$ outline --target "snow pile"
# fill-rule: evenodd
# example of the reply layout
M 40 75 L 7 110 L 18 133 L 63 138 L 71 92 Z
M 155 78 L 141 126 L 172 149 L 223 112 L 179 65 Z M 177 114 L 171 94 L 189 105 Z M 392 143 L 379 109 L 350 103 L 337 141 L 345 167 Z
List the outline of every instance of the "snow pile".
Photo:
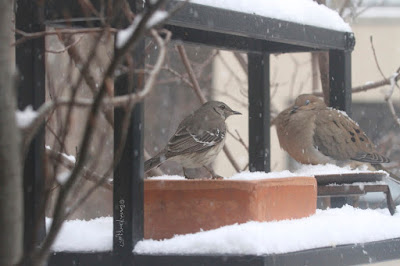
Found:
M 116 38 L 116 47 L 120 48 L 121 47 L 125 45 L 136 29 L 142 19 L 142 15 L 138 14 L 135 18 L 132 23 L 128 28 L 118 31 Z M 150 28 L 154 26 L 164 20 L 168 17 L 168 12 L 158 10 L 149 18 L 146 24 L 146 28 Z
M 378 172 L 387 173 L 383 171 L 372 171 L 368 170 L 366 166 L 363 165 L 358 168 L 352 170 L 350 166 L 341 167 L 331 164 L 326 164 L 324 165 L 302 165 L 296 170 L 292 172 L 286 170 L 278 172 L 271 172 L 267 173 L 263 172 L 250 172 L 246 171 L 242 172 L 236 174 L 231 177 L 223 178 L 226 180 L 256 180 L 265 179 L 286 178 L 304 176 L 328 175 L 333 174 L 364 173 Z M 185 180 L 184 176 L 170 175 L 164 175 L 162 176 L 152 177 L 148 179 L 157 180 Z
M 313 216 L 301 219 L 269 222 L 250 222 L 222 227 L 218 229 L 191 234 L 175 236 L 171 239 L 158 241 L 154 240 L 142 240 L 134 247 L 134 252 L 145 254 L 166 254 L 170 253 L 185 254 L 252 254 L 256 255 L 267 254 L 277 254 L 324 247 L 333 247 L 338 245 L 362 243 L 400 237 L 400 216 L 398 212 L 392 217 L 387 210 L 363 210 L 354 208 L 350 206 L 345 206 L 341 209 L 319 210 Z
M 400 208 L 397 208 L 397 212 L 394 216 L 390 215 L 387 209 L 370 210 L 372 209 L 363 210 L 347 206 L 339 209 L 317 210 L 315 215 L 301 219 L 266 222 L 256 222 L 252 221 L 242 224 L 229 225 L 213 230 L 184 235 L 179 235 L 167 240 L 142 240 L 135 247 L 134 252 L 145 254 L 165 254 L 169 253 L 188 254 L 204 254 L 208 253 L 217 254 L 274 254 L 291 252 L 308 249 L 340 245 L 370 242 L 400 237 Z M 74 220 L 65 222 L 52 248 L 55 251 L 84 251 L 88 252 L 112 250 L 112 217 L 103 217 L 88 221 Z M 51 219 L 46 219 L 47 227 L 51 225 Z
M 161 176 L 157 176 L 148 178 L 148 179 L 155 180 L 185 180 L 186 178 L 182 176 L 174 175 L 163 175 Z
M 87 221 L 79 220 L 71 220 L 64 223 L 52 247 L 52 251 L 107 251 L 112 249 L 112 234 L 113 222 L 112 217 L 101 217 Z M 51 225 L 52 219 L 46 217 L 46 226 L 48 230 Z
M 368 170 L 368 169 L 367 165 L 362 165 L 356 169 L 352 169 L 349 165 L 341 167 L 336 165 L 330 164 L 326 164 L 324 165 L 320 164 L 318 165 L 300 165 L 300 167 L 294 172 L 299 175 L 310 176 L 322 175 L 339 174 L 348 174 L 353 173 L 353 174 L 377 172 L 381 173 L 385 173 L 388 174 L 386 172 L 381 170 L 377 171 L 376 170 L 372 171 Z
M 230 0 L 191 0 L 190 2 L 198 4 L 211 6 L 225 9 L 268 17 L 297 23 L 346 32 L 352 32 L 350 27 L 340 16 L 337 12 L 323 5 L 318 4 L 312 0 Z
M 17 126 L 20 128 L 25 128 L 29 126 L 34 120 L 37 116 L 39 114 L 35 111 L 33 109 L 31 105 L 28 105 L 23 111 L 19 110 L 16 111 L 15 116 L 16 114 L 16 118 Z
M 69 171 L 65 171 L 60 173 L 56 176 L 56 178 L 57 182 L 61 185 L 63 185 L 69 180 L 71 172 Z
M 230 180 L 250 180 L 271 179 L 280 178 L 295 177 L 300 175 L 291 172 L 287 170 L 283 170 L 285 171 L 277 172 L 271 172 L 267 173 L 263 172 L 250 172 L 246 171 L 238 173 L 229 178 L 225 178 L 223 179 Z

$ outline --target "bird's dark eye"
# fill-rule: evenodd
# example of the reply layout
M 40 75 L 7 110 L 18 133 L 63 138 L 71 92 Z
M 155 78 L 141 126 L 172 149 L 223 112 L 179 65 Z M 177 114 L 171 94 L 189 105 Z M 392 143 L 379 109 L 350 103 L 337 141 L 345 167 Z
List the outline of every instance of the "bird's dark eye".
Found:
M 306 100 L 305 103 L 305 105 L 308 105 L 310 102 L 310 100 Z
M 223 111 L 225 109 L 225 105 L 221 105 L 220 107 Z

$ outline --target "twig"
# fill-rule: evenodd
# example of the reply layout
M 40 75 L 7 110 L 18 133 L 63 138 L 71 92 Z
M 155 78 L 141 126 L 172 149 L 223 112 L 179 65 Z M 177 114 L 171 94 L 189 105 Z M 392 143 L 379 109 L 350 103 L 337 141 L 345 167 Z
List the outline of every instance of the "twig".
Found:
M 63 29 L 48 30 L 40 32 L 30 33 L 28 33 L 18 29 L 14 29 L 16 33 L 22 36 L 22 37 L 18 39 L 15 43 L 12 44 L 12 46 L 15 46 L 29 40 L 39 38 L 45 36 L 63 34 L 69 34 L 71 35 L 89 33 L 101 33 L 106 29 L 102 28 L 94 28 L 72 29 L 67 29 L 63 28 Z M 106 30 L 112 33 L 116 33 L 117 29 L 113 28 L 109 28 Z
M 74 62 L 76 67 L 84 78 L 85 81 L 88 86 L 93 94 L 95 94 L 97 90 L 97 87 L 95 79 L 93 73 L 91 73 L 91 69 L 90 68 L 86 71 L 82 71 L 82 69 L 78 66 L 84 65 L 84 61 L 78 50 L 75 46 L 74 46 L 69 49 L 68 48 L 68 53 L 71 58 Z M 112 111 L 105 111 L 103 110 L 104 115 L 106 119 L 106 120 L 113 129 L 113 125 L 114 127 L 113 115 Z M 65 43 L 63 44 L 68 44 L 71 40 L 70 38 L 73 38 L 73 36 L 69 36 L 69 38 L 65 37 L 61 36 L 60 39 Z M 75 42 L 72 43 L 76 43 L 76 40 Z M 70 46 L 72 45 L 67 45 Z
M 397 72 L 390 77 L 389 82 L 390 86 L 390 90 L 386 93 L 385 98 L 386 103 L 387 101 L 388 106 L 393 118 L 398 125 L 400 125 L 400 119 L 397 115 L 393 105 L 392 97 L 394 90 L 395 86 L 397 86 L 396 81 L 396 79 L 399 75 L 399 69 L 398 68 Z M 371 47 L 372 49 L 376 65 L 380 73 L 384 79 L 386 79 L 381 68 L 377 58 L 376 52 L 374 47 L 373 40 L 372 36 L 370 36 Z
M 184 64 L 189 76 L 189 78 L 191 82 L 194 86 L 193 88 L 195 92 L 201 103 L 203 103 L 207 102 L 206 98 L 201 90 L 196 77 L 195 76 L 189 60 L 186 53 L 185 48 L 181 45 L 177 45 L 177 47 L 183 63 Z M 223 149 L 228 159 L 237 172 L 240 172 L 240 168 L 236 161 L 235 160 L 232 154 L 226 145 L 224 145 Z
M 195 68 L 196 76 L 199 77 L 201 76 L 206 66 L 207 66 L 213 62 L 215 57 L 219 54 L 219 50 L 213 50 L 210 54 L 207 59 L 203 61 L 200 65 Z
M 68 45 L 61 49 L 57 50 L 55 50 L 45 49 L 45 52 L 50 53 L 58 54 L 63 53 L 66 51 L 67 51 L 72 47 L 79 43 L 83 36 L 82 34 L 81 36 L 72 43 Z
M 395 85 L 396 87 L 396 83 L 395 79 L 398 75 L 399 74 L 394 74 L 390 79 L 391 88 L 387 94 L 385 96 L 385 100 L 387 103 L 390 111 L 395 122 L 400 126 L 400 118 L 398 117 L 394 108 L 393 102 L 391 97 L 392 97 L 394 90 Z
M 381 75 L 384 79 L 386 79 L 385 75 L 384 75 L 382 70 L 379 64 L 376 53 L 373 42 L 373 37 L 371 34 L 370 38 L 371 48 L 373 52 L 374 59 L 377 67 Z
M 235 128 L 235 133 L 238 135 L 236 136 L 233 134 L 228 130 L 227 131 L 229 135 L 230 135 L 237 141 L 248 151 L 249 151 L 249 149 L 245 142 L 244 141 L 241 137 L 238 131 Z
M 378 88 L 386 85 L 390 85 L 390 78 L 385 78 L 385 79 L 373 82 L 370 82 L 367 84 L 362 85 L 358 86 L 352 88 L 352 93 L 364 92 L 369 90 Z M 321 97 L 324 95 L 320 92 L 319 92 L 312 93 L 317 96 Z M 395 78 L 396 83 L 400 78 L 399 72 L 396 72 L 397 74 Z
M 177 45 L 177 48 L 180 55 L 183 63 L 188 73 L 190 81 L 193 85 L 193 88 L 197 96 L 200 100 L 201 103 L 203 104 L 207 102 L 207 100 L 201 90 L 198 82 L 186 53 L 186 52 L 183 46 L 181 45 Z
M 189 86 L 193 88 L 194 86 L 191 82 L 178 72 L 170 67 L 169 66 L 165 66 L 164 65 L 163 70 L 165 70 L 177 77 L 183 82 Z
M 70 170 L 72 170 L 75 166 L 75 162 L 71 160 L 64 156 L 58 156 L 61 154 L 51 149 L 45 149 L 46 155 L 52 160 L 60 164 L 66 168 Z M 102 176 L 84 167 L 82 170 L 82 175 L 84 178 L 93 182 L 96 182 L 102 178 Z M 106 182 L 101 185 L 108 190 L 112 190 L 113 185 L 109 182 Z

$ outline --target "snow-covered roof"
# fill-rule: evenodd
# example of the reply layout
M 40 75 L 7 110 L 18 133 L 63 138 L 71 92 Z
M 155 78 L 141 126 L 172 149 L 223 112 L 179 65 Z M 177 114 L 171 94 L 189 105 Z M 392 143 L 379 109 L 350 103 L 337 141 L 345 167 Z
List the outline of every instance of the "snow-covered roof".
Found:
M 332 10 L 325 6 L 319 4 L 312 0 L 192 0 L 189 2 L 193 3 L 231 10 L 245 13 L 254 14 L 266 17 L 307 25 L 339 31 L 346 32 L 352 32 L 350 27 L 339 15 L 336 11 Z

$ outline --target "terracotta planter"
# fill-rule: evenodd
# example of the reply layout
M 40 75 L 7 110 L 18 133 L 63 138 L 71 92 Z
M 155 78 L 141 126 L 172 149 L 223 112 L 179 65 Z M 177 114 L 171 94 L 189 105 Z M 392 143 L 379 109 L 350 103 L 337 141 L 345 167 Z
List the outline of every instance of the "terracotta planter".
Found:
M 145 238 L 160 239 L 169 238 L 177 234 L 184 234 L 197 232 L 201 230 L 208 230 L 235 223 L 244 223 L 248 221 L 267 221 L 300 218 L 314 214 L 316 209 L 317 187 L 315 177 L 295 177 L 293 178 L 284 178 L 246 181 L 236 180 L 145 180 L 144 209 L 144 223 Z

